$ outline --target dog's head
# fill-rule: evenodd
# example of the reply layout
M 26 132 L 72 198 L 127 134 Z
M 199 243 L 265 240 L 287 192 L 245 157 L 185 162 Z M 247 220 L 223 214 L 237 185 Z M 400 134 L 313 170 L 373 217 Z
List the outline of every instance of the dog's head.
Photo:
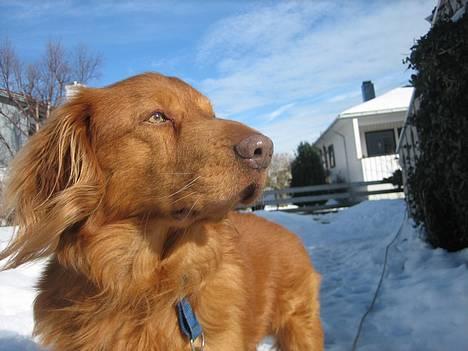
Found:
M 217 118 L 208 99 L 181 80 L 156 74 L 143 74 L 101 89 L 84 88 L 71 100 L 55 111 L 54 115 L 28 143 L 14 162 L 6 197 L 8 207 L 14 211 L 19 230 L 16 240 L 1 254 L 0 258 L 12 255 L 11 267 L 51 253 L 55 250 L 61 235 L 66 231 L 82 224 L 91 216 L 98 212 L 109 221 L 116 221 L 132 217 L 156 217 L 172 226 L 186 226 L 198 220 L 209 218 L 221 218 L 238 203 L 249 203 L 255 199 L 264 183 L 273 148 L 271 140 L 256 131 L 236 122 Z

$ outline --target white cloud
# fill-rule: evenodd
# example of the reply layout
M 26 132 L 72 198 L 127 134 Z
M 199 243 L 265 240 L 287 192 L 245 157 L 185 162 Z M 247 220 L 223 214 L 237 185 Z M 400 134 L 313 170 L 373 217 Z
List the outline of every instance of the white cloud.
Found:
M 283 2 L 254 7 L 249 12 L 224 19 L 211 27 L 200 44 L 197 57 L 199 65 L 212 65 L 215 69 L 211 77 L 199 82 L 198 87 L 211 98 L 217 111 L 232 118 L 243 120 L 254 111 L 263 110 L 263 114 L 276 122 L 276 106 L 293 106 L 299 101 L 316 100 L 309 107 L 320 111 L 320 101 L 327 101 L 347 107 L 359 102 L 360 84 L 362 80 L 372 79 L 376 84 L 376 90 L 381 92 L 406 83 L 410 76 L 401 62 L 409 53 L 414 40 L 426 32 L 430 26 L 424 19 L 434 6 L 434 0 L 415 0 L 411 1 L 341 2 L 311 1 Z M 281 126 L 293 131 L 290 126 L 302 127 L 307 124 L 306 129 L 313 129 L 321 114 L 296 117 L 288 110 L 291 122 L 280 120 Z M 329 123 L 341 111 L 336 109 L 328 116 Z
M 237 63 L 236 61 L 247 55 L 271 55 L 284 48 L 285 43 L 291 43 L 303 34 L 304 28 L 317 21 L 334 7 L 324 2 L 316 1 L 313 7 L 303 6 L 295 2 L 282 2 L 274 6 L 252 7 L 248 13 L 222 20 L 213 26 L 200 45 L 198 56 L 199 61 L 214 60 L 218 57 L 229 58 L 219 66 L 227 70 Z
M 361 96 L 361 92 L 357 90 L 356 90 L 349 93 L 346 93 L 339 95 L 334 96 L 327 100 L 329 102 L 336 102 L 345 101 L 356 97 Z
M 288 110 L 295 105 L 295 103 L 291 103 L 289 104 L 288 104 L 281 106 L 273 111 L 274 112 L 269 113 L 266 119 L 266 120 L 270 122 L 282 115 Z

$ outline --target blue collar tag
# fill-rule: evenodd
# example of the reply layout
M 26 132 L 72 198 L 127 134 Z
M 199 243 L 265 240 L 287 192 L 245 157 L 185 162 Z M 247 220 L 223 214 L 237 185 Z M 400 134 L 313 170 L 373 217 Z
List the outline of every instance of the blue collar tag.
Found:
M 188 337 L 192 344 L 201 334 L 203 338 L 202 332 L 202 328 L 196 317 L 194 312 L 187 298 L 184 298 L 178 302 L 176 306 L 179 324 L 180 328 L 184 335 Z

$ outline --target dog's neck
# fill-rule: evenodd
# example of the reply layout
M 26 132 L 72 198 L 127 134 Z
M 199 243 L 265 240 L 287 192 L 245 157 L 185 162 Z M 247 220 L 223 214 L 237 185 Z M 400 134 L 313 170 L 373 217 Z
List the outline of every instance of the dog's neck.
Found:
M 231 233 L 229 221 L 225 220 L 214 224 L 200 222 L 183 229 L 175 229 L 157 220 L 140 220 L 130 219 L 102 225 L 97 221 L 89 221 L 78 230 L 65 234 L 57 253 L 57 259 L 64 266 L 79 271 L 95 284 L 99 291 L 120 298 L 124 296 L 140 296 L 144 291 L 159 294 L 173 302 L 198 290 L 220 265 L 223 256 L 233 243 L 232 235 L 220 235 L 220 231 Z

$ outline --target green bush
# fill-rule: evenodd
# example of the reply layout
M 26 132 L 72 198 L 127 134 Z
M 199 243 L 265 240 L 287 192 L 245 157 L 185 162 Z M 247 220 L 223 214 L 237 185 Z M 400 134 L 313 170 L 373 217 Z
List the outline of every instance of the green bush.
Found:
M 291 177 L 292 175 L 290 186 L 295 187 L 324 184 L 326 183 L 326 177 L 324 168 L 317 149 L 307 142 L 301 142 L 298 147 L 296 152 L 296 156 L 291 165 Z M 313 193 L 307 193 L 293 194 L 293 197 L 315 195 L 319 195 L 318 191 Z M 322 204 L 326 201 L 302 203 L 296 205 L 303 206 Z
M 438 23 L 424 36 L 416 44 L 406 62 L 417 72 L 411 79 L 420 102 L 420 107 L 410 121 L 418 130 L 420 153 L 414 170 L 410 170 L 408 180 L 409 200 L 415 220 L 425 225 L 428 241 L 435 247 L 441 247 L 453 252 L 468 246 L 468 75 L 468 16 L 466 13 L 463 18 L 454 23 L 448 20 Z

